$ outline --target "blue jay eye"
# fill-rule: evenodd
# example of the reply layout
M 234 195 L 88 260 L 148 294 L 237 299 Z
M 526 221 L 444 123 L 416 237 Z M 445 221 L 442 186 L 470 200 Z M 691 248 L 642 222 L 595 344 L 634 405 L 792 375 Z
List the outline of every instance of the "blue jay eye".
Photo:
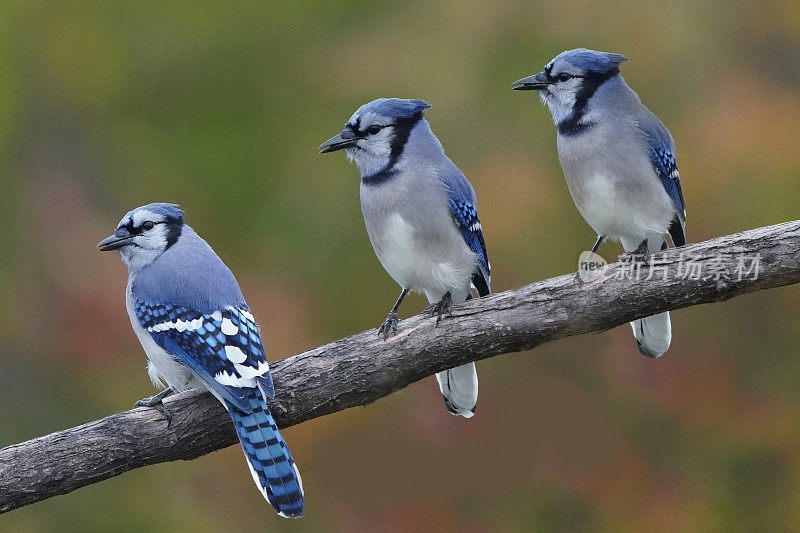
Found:
M 150 230 L 154 227 L 155 223 L 152 221 L 145 221 L 142 225 L 143 230 Z
M 378 125 L 371 125 L 367 130 L 370 135 L 374 135 L 378 133 L 382 128 L 382 126 Z
M 571 74 L 565 72 L 561 73 L 557 76 L 558 81 L 563 82 L 565 82 L 569 80 L 573 77 Z

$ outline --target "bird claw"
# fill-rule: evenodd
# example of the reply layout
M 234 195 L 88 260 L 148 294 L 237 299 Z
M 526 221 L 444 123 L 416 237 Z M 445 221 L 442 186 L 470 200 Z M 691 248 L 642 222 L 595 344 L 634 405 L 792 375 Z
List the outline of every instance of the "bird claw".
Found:
M 436 325 L 437 328 L 444 314 L 451 316 L 451 313 L 453 305 L 451 293 L 447 291 L 440 301 L 426 308 L 425 313 L 428 316 L 437 316 Z
M 648 240 L 644 239 L 639 245 L 636 250 L 633 251 L 631 255 L 640 256 L 644 259 L 648 254 Z
M 396 312 L 393 311 L 388 314 L 386 319 L 380 326 L 378 330 L 378 336 L 381 337 L 382 336 L 384 341 L 397 333 L 397 329 L 399 321 L 398 316 Z
M 147 407 L 156 409 L 163 415 L 167 422 L 167 428 L 171 427 L 172 416 L 168 409 L 163 405 L 163 399 L 172 392 L 171 388 L 167 388 L 155 395 L 141 399 L 134 403 L 134 407 Z

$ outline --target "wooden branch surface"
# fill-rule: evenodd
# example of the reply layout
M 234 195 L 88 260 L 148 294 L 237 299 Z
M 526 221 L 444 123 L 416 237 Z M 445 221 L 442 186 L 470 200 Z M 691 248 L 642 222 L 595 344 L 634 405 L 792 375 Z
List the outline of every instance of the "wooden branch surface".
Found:
M 637 318 L 694 305 L 721 301 L 751 292 L 800 282 L 800 220 L 721 237 L 676 249 L 640 263 L 639 279 L 629 275 L 632 267 L 622 262 L 610 263 L 604 279 L 581 284 L 574 273 L 541 281 L 516 290 L 498 293 L 460 305 L 436 328 L 435 320 L 420 315 L 401 321 L 398 334 L 384 342 L 373 329 L 273 363 L 272 368 L 278 397 L 269 405 L 280 427 L 286 427 L 347 408 L 369 404 L 429 375 L 467 362 L 529 349 L 565 337 L 612 328 Z M 0 449 L 0 513 L 85 486 L 142 466 L 181 459 L 186 461 L 237 442 L 227 413 L 210 394 L 190 391 L 164 401 L 174 418 L 170 428 L 156 409 L 138 408 Z M 741 257 L 759 259 L 759 275 L 738 276 L 737 269 Z M 703 270 L 698 280 L 687 276 L 688 270 L 698 263 Z

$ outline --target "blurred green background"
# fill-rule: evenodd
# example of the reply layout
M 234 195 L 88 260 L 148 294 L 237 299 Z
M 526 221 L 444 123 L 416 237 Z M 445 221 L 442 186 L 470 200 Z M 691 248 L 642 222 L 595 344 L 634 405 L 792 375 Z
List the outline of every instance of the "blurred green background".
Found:
M 572 205 L 558 165 L 552 119 L 532 94 L 511 92 L 511 81 L 537 71 L 557 52 L 579 46 L 625 53 L 624 76 L 676 138 L 691 242 L 796 218 L 800 188 L 800 3 L 658 2 L 258 2 L 105 2 L 55 3 L 32 0 L 0 4 L 0 143 L 2 171 L 0 269 L 0 445 L 7 445 L 123 410 L 153 391 L 144 368 L 146 359 L 130 327 L 122 299 L 126 275 L 118 257 L 95 250 L 129 208 L 153 201 L 179 202 L 193 225 L 237 274 L 274 360 L 379 324 L 397 295 L 397 286 L 378 264 L 366 237 L 359 207 L 357 171 L 341 155 L 319 156 L 315 147 L 337 132 L 358 105 L 380 96 L 421 97 L 433 103 L 427 117 L 449 154 L 474 184 L 493 268 L 493 288 L 498 292 L 571 271 L 595 237 Z M 283 432 L 304 475 L 308 514 L 301 522 L 278 519 L 254 488 L 238 446 L 192 461 L 152 466 L 0 516 L 3 531 L 172 529 L 177 531 L 434 529 L 445 531 L 584 529 L 667 530 L 796 529 L 800 523 L 800 289 L 789 287 L 675 312 L 671 352 L 655 362 L 639 356 L 627 326 L 479 363 L 481 397 L 477 415 L 470 422 L 447 415 L 432 377 L 373 405 L 312 421 Z M 404 306 L 405 317 L 422 309 L 424 300 L 417 295 Z M 608 244 L 600 252 L 612 259 L 621 250 Z

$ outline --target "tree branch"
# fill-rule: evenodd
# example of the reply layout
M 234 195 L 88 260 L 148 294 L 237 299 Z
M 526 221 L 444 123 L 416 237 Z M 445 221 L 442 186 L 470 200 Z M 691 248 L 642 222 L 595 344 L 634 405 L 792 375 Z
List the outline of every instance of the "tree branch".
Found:
M 471 361 L 529 349 L 564 337 L 608 329 L 640 317 L 699 304 L 723 301 L 741 294 L 800 282 L 800 220 L 718 238 L 663 253 L 651 278 L 647 279 L 651 269 L 647 262 L 641 265 L 639 280 L 623 275 L 625 265 L 619 262 L 610 264 L 604 280 L 582 283 L 572 274 L 541 281 L 516 290 L 495 294 L 460 305 L 436 328 L 434 320 L 419 315 L 402 321 L 399 333 L 384 343 L 372 329 L 272 364 L 278 397 L 269 405 L 281 428 L 354 406 L 365 405 L 439 371 Z M 237 442 L 226 412 L 210 394 L 190 391 L 164 401 L 174 418 L 169 429 L 160 413 L 152 408 L 138 408 L 0 449 L 0 513 L 85 486 L 142 466 L 180 459 L 191 459 Z M 760 257 L 760 270 L 756 279 L 736 279 L 737 260 L 741 257 Z M 688 259 L 704 268 L 704 279 L 684 279 Z M 731 279 L 708 274 L 720 271 L 720 266 L 727 268 Z

